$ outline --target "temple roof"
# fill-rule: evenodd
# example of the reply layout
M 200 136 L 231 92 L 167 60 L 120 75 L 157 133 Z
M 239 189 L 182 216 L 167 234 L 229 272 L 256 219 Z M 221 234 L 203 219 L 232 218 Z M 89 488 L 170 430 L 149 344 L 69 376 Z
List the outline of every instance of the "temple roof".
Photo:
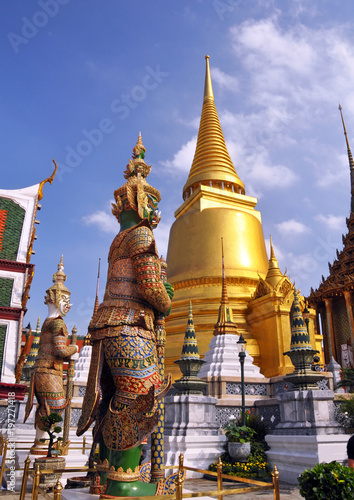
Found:
M 309 298 L 309 302 L 318 302 L 326 298 L 332 297 L 337 295 L 341 295 L 345 290 L 354 290 L 354 163 L 352 154 L 349 143 L 341 106 L 339 105 L 340 112 L 346 141 L 350 172 L 351 196 L 351 200 L 350 217 L 346 219 L 346 223 L 348 230 L 347 234 L 342 236 L 343 248 L 341 251 L 337 251 L 337 257 L 332 264 L 328 263 L 329 269 L 329 275 L 326 279 L 322 275 L 322 281 L 316 290 L 311 289 Z
M 206 56 L 206 70 L 204 92 L 204 98 L 201 118 L 196 149 L 193 161 L 186 184 L 183 189 L 183 197 L 185 200 L 185 194 L 191 187 L 200 184 L 217 186 L 222 183 L 227 183 L 232 185 L 232 190 L 241 194 L 245 194 L 244 184 L 239 178 L 228 152 L 215 105 L 209 63 L 209 56 Z

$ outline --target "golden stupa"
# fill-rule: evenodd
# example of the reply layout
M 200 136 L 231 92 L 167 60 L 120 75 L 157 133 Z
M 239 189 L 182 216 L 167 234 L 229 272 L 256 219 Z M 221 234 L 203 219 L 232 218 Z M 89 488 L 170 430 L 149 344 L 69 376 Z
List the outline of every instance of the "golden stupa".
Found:
M 213 335 L 214 326 L 217 321 L 222 289 L 221 242 L 223 237 L 225 270 L 229 301 L 238 333 L 243 335 L 247 342 L 247 349 L 265 376 L 269 377 L 284 374 L 293 370 L 292 363 L 281 354 L 289 349 L 291 336 L 290 321 L 290 312 L 293 299 L 293 286 L 288 278 L 281 273 L 273 252 L 268 262 L 260 214 L 255 208 L 258 199 L 245 195 L 245 186 L 238 176 L 227 149 L 215 105 L 209 66 L 209 56 L 206 56 L 206 70 L 203 106 L 195 154 L 188 178 L 183 190 L 183 203 L 175 212 L 175 221 L 171 227 L 167 257 L 167 268 L 168 280 L 175 288 L 172 311 L 166 322 L 167 339 L 165 361 L 166 370 L 175 378 L 179 376 L 178 369 L 173 362 L 179 358 L 184 336 L 185 324 L 190 301 L 193 302 L 194 319 L 200 355 L 204 356 Z M 311 332 L 314 346 L 320 341 Z

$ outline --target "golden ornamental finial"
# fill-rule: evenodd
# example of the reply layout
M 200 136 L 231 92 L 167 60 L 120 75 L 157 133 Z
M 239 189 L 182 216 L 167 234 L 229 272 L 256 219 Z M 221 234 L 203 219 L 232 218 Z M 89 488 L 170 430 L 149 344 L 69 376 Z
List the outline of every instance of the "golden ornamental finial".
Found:
M 49 182 L 51 185 L 53 181 L 57 171 L 57 165 L 54 159 L 53 158 L 53 162 L 55 166 L 54 170 L 50 177 L 49 177 L 41 182 L 38 189 L 38 201 L 40 201 L 43 197 L 43 187 L 46 182 Z
M 210 59 L 209 55 L 205 55 L 206 63 L 206 71 L 205 80 L 204 95 L 204 99 L 209 98 L 215 99 L 214 98 L 212 84 L 210 70 L 209 59 Z
M 269 283 L 274 289 L 283 277 L 284 275 L 281 273 L 277 259 L 276 260 L 271 234 L 270 236 L 270 254 L 268 271 L 265 280 L 268 284 Z
M 67 277 L 64 272 L 63 255 L 61 255 L 61 257 L 60 261 L 58 265 L 58 270 L 53 276 L 53 282 L 56 284 L 63 283 L 65 282 Z
M 139 132 L 138 140 L 135 147 L 133 149 L 133 159 L 137 158 L 138 156 L 143 154 L 144 155 L 139 157 L 144 158 L 146 150 L 142 142 L 141 132 Z
M 275 255 L 273 246 L 271 234 L 270 237 L 270 259 L 275 259 Z

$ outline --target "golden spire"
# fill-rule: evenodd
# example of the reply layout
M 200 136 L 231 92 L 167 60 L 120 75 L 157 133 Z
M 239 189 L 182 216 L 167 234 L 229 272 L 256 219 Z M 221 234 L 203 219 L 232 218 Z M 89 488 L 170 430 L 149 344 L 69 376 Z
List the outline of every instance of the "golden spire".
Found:
M 265 279 L 274 289 L 276 286 L 283 277 L 283 275 L 280 270 L 279 267 L 278 262 L 275 256 L 272 242 L 272 238 L 270 235 L 270 255 L 268 271 L 267 275 Z
M 222 252 L 222 294 L 221 301 L 219 309 L 218 320 L 214 327 L 213 336 L 229 333 L 227 334 L 237 334 L 237 327 L 234 321 L 233 316 L 232 309 L 229 304 L 227 293 L 226 278 L 225 274 L 224 257 L 223 242 L 223 238 L 221 238 Z
M 345 137 L 346 141 L 348 157 L 349 161 L 350 172 L 351 188 L 351 212 L 354 213 L 354 162 L 352 154 L 350 147 L 346 129 L 343 116 L 342 109 L 342 107 L 339 103 L 339 108 L 341 116 L 344 132 Z
M 101 259 L 99 257 L 98 270 L 97 278 L 96 293 L 95 301 L 94 305 L 93 312 L 91 320 L 92 320 L 97 312 L 99 305 L 99 288 L 100 268 L 100 261 Z M 84 346 L 91 345 L 91 336 L 90 332 L 87 332 L 87 333 L 84 340 Z
M 215 105 L 211 80 L 209 62 L 209 56 L 206 56 L 206 68 L 204 98 L 201 118 L 196 149 L 189 176 L 183 190 L 183 198 L 185 199 L 190 195 L 190 191 L 198 187 L 200 182 L 204 185 L 215 187 L 242 194 L 245 193 L 244 185 L 238 176 L 227 149 Z
M 99 287 L 100 269 L 100 261 L 101 259 L 99 257 L 98 272 L 97 279 L 96 294 L 94 308 L 93 312 L 93 316 L 95 315 L 98 309 L 99 303 L 99 297 L 98 299 L 99 291 Z

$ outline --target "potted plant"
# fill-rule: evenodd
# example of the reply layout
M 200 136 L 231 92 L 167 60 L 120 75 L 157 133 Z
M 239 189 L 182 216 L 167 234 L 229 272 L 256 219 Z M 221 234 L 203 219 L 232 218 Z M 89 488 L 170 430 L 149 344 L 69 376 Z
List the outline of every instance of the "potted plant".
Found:
M 43 424 L 43 429 L 49 436 L 49 440 L 47 453 L 47 457 L 50 458 L 53 456 L 54 441 L 57 434 L 61 434 L 63 428 L 55 424 L 63 421 L 61 415 L 53 411 L 49 416 L 41 416 L 41 420 Z M 61 441 L 62 439 L 61 437 L 57 437 L 57 441 Z M 46 441 L 44 438 L 39 440 L 44 443 Z
M 354 469 L 342 465 L 337 462 L 316 464 L 313 468 L 305 470 L 298 479 L 300 487 L 300 494 L 307 500 L 317 500 L 321 499 L 328 500 L 352 500 L 354 488 Z
M 49 439 L 47 453 L 46 457 L 39 457 L 35 459 L 35 463 L 39 463 L 40 470 L 53 469 L 65 469 L 65 458 L 58 456 L 60 452 L 54 449 L 55 445 L 60 442 L 63 438 L 56 436 L 62 432 L 62 428 L 57 424 L 63 420 L 60 414 L 53 412 L 50 415 L 41 417 L 41 420 L 43 424 L 43 430 L 48 433 Z M 40 479 L 40 485 L 45 488 L 53 487 L 62 474 L 60 473 L 55 473 L 51 474 L 41 474 Z M 43 438 L 39 440 L 44 443 L 47 440 Z
M 255 435 L 255 430 L 247 426 L 242 426 L 238 420 L 231 418 L 224 428 L 224 433 L 228 440 L 228 451 L 230 456 L 235 460 L 241 462 L 245 462 L 248 458 L 251 451 L 251 438 Z

